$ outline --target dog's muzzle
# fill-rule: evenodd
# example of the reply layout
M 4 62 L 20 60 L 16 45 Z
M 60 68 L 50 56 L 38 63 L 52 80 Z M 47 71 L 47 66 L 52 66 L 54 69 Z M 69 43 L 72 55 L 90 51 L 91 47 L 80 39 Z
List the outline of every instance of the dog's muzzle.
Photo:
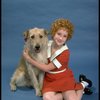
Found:
M 36 45 L 35 48 L 35 52 L 38 53 L 40 52 L 40 45 Z

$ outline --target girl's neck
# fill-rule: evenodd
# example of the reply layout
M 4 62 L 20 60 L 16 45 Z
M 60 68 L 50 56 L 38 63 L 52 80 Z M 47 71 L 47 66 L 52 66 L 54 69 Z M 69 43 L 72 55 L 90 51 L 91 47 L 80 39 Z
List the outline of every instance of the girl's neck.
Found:
M 52 48 L 57 50 L 61 48 L 62 46 L 63 45 L 59 46 L 54 42 L 52 44 Z

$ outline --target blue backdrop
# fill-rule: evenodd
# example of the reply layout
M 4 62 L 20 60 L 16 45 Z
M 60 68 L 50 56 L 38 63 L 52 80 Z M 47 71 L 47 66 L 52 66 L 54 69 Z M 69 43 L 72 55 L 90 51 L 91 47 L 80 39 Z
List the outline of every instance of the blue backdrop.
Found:
M 71 53 L 69 65 L 72 70 L 73 70 L 76 80 L 78 80 L 78 77 L 80 73 L 86 74 L 93 82 L 94 92 L 95 93 L 90 96 L 88 96 L 84 95 L 83 99 L 86 100 L 98 100 L 98 81 L 99 83 L 98 76 L 98 26 L 98 0 L 2 0 L 2 29 L 2 100 L 28 100 L 26 99 L 33 100 L 41 100 L 42 98 L 37 97 L 36 98 L 34 89 L 19 89 L 15 92 L 14 93 L 10 91 L 10 85 L 9 87 L 10 79 L 17 66 L 20 59 L 20 57 L 22 53 L 24 43 L 23 36 L 23 32 L 31 28 L 38 27 L 42 28 L 49 29 L 51 24 L 55 19 L 60 18 L 66 18 L 70 20 L 74 25 L 75 29 L 74 34 L 72 40 L 67 43 L 70 49 Z

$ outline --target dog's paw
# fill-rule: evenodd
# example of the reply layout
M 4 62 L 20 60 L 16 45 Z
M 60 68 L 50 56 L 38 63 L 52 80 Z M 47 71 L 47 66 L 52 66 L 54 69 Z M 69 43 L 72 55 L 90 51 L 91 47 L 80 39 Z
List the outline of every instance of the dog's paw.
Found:
M 41 91 L 40 93 L 36 93 L 36 96 L 42 96 L 42 95 Z
M 11 91 L 16 91 L 16 86 L 14 85 L 11 86 Z
M 39 90 L 37 91 L 36 92 L 36 96 L 42 96 L 42 92 Z

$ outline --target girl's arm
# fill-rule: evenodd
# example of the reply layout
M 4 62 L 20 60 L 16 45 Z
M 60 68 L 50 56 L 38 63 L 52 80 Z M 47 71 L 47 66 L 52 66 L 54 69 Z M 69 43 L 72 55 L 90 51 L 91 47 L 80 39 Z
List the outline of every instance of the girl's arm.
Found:
M 41 70 L 45 71 L 46 72 L 50 71 L 51 70 L 55 69 L 55 67 L 53 63 L 52 62 L 48 64 L 40 63 L 34 60 L 30 57 L 28 53 L 28 49 L 26 49 L 23 51 L 23 55 L 26 60 L 30 63 L 35 66 Z

